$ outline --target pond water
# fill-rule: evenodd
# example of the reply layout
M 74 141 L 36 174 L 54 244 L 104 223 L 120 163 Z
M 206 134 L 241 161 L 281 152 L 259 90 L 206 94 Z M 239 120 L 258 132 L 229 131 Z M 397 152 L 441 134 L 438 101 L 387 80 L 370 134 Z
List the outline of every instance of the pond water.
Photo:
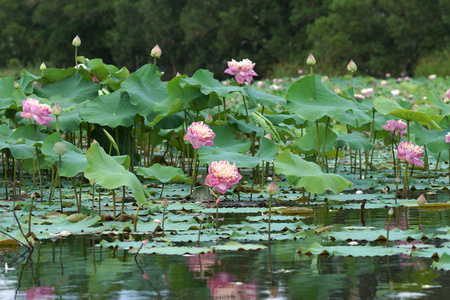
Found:
M 8 269 L 2 269 L 0 276 L 0 299 L 211 299 L 396 299 L 445 299 L 450 293 L 450 272 L 431 268 L 432 259 L 401 254 L 388 256 L 362 257 L 329 256 L 315 255 L 309 256 L 297 252 L 301 240 L 273 241 L 268 249 L 238 252 L 226 251 L 196 255 L 159 255 L 131 254 L 127 251 L 98 247 L 101 239 L 113 240 L 127 238 L 126 236 L 75 235 L 54 240 L 44 240 L 36 245 L 32 254 L 23 247 L 16 251 L 3 250 L 1 265 L 8 264 Z M 303 219 L 305 223 L 341 226 L 361 226 L 361 215 L 359 210 L 342 210 L 329 208 L 330 202 L 315 208 L 312 218 Z M 423 211 L 422 218 L 425 234 L 439 227 L 449 226 L 449 211 Z M 398 227 L 418 225 L 418 211 L 399 208 L 393 221 Z M 365 212 L 365 226 L 387 227 L 386 209 L 370 209 Z M 347 241 L 335 242 L 322 237 L 322 244 L 335 244 L 346 245 Z M 438 239 L 410 242 L 415 244 L 438 243 Z M 393 241 L 393 245 L 408 243 Z M 441 194 L 443 199 L 449 195 Z

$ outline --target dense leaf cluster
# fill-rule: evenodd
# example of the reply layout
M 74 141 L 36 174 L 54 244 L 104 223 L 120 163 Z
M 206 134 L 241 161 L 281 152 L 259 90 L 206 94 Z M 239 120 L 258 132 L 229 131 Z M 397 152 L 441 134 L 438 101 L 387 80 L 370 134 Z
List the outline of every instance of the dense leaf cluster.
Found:
M 227 60 L 248 58 L 257 63 L 257 72 L 263 77 L 291 75 L 304 65 L 305 56 L 312 51 L 318 60 L 318 69 L 329 74 L 345 72 L 345 65 L 351 58 L 357 63 L 359 71 L 365 74 L 380 75 L 389 72 L 396 75 L 402 72 L 412 73 L 419 59 L 449 46 L 450 2 L 443 0 L 430 1 L 412 0 L 330 0 L 266 1 L 246 0 L 242 1 L 196 0 L 113 0 L 109 1 L 91 0 L 67 1 L 39 0 L 0 0 L 0 65 L 12 67 L 38 65 L 43 61 L 50 67 L 68 67 L 72 65 L 70 57 L 72 46 L 70 42 L 77 34 L 82 40 L 79 54 L 89 57 L 102 57 L 105 62 L 135 70 L 150 60 L 149 54 L 154 45 L 159 44 L 164 52 L 161 61 L 162 68 L 170 78 L 178 72 L 189 74 L 200 68 L 208 69 L 217 74 L 222 74 Z

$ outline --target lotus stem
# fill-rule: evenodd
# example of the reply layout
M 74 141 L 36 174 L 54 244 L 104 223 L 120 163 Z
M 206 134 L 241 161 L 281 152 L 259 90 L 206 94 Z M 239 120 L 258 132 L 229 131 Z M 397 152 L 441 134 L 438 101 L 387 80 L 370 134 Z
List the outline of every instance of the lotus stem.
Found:
M 28 226 L 28 232 L 27 237 L 30 236 L 31 232 L 31 222 L 32 224 L 31 220 L 33 207 L 33 201 L 35 197 L 35 193 L 32 193 L 31 195 L 31 199 L 29 215 Z M 20 227 L 20 224 L 17 225 Z M 14 210 L 14 207 L 13 208 Z
M 38 172 L 40 188 L 40 198 L 42 203 L 43 201 L 43 196 L 42 179 L 40 167 L 38 152 L 38 150 L 37 146 L 35 146 L 37 162 Z
M 388 224 L 387 229 L 386 244 L 387 249 L 389 246 L 389 235 L 390 227 L 391 217 L 393 214 L 393 208 L 391 208 L 388 213 Z
M 116 219 L 116 198 L 115 191 L 116 190 L 112 189 L 113 206 L 113 218 L 115 222 Z
M 224 116 L 224 120 L 226 126 L 227 124 L 227 118 L 226 103 L 225 98 L 223 98 L 223 104 Z M 245 101 L 244 102 L 245 104 Z M 248 119 L 248 116 L 247 117 Z
M 166 209 L 164 206 L 163 210 L 162 225 L 162 235 L 163 239 L 165 237 L 165 233 L 164 229 L 165 217 Z
M 91 216 L 93 216 L 95 211 L 95 191 L 94 182 L 92 185 L 92 211 Z M 80 197 L 81 199 L 81 195 L 80 193 Z
M 202 216 L 200 217 L 199 218 L 199 224 L 200 222 L 199 226 L 198 239 L 198 245 L 200 245 L 200 239 L 201 235 L 202 225 L 203 216 Z
M 192 177 L 191 188 L 191 192 L 192 192 L 195 185 L 197 174 L 197 164 L 198 158 L 197 153 L 197 149 L 194 148 L 194 157 L 193 170 Z
M 325 154 L 325 146 L 327 134 L 329 122 L 330 121 L 330 117 L 327 117 L 326 126 L 325 125 L 325 130 L 323 138 L 322 151 L 322 158 L 321 162 L 322 170 L 323 172 L 324 161 L 325 157 L 324 152 Z
M 434 175 L 433 183 L 437 182 L 436 181 L 437 171 L 440 157 L 441 153 L 441 151 L 438 155 L 436 162 L 435 170 Z M 450 163 L 449 166 L 450 168 Z
M 140 209 L 143 205 L 144 204 L 140 204 L 136 210 L 136 211 L 134 215 L 133 221 L 134 225 L 133 223 L 134 227 L 134 232 L 138 231 L 137 230 L 137 221 L 138 213 Z
M 317 163 L 321 168 L 322 170 L 320 155 L 320 148 L 319 133 L 319 129 L 318 120 L 315 120 L 316 131 L 317 141 Z
M 271 215 L 272 199 L 272 195 L 270 195 L 269 200 L 269 206 L 268 223 L 268 240 L 270 244 L 271 238 Z

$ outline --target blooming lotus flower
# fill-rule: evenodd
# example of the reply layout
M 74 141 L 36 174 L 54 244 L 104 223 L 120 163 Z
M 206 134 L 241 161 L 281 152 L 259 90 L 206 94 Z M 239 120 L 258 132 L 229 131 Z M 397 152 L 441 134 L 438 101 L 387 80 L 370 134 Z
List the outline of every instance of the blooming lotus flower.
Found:
M 369 97 L 374 93 L 374 89 L 372 88 L 366 88 L 368 89 L 363 89 L 361 90 L 361 94 L 366 95 L 364 96 Z
M 450 89 L 448 89 L 445 93 L 445 97 L 448 99 L 450 99 Z
M 387 73 L 384 75 L 388 78 L 392 75 L 389 73 Z
M 360 99 L 364 100 L 365 98 L 365 96 L 360 94 L 356 94 L 354 95 L 355 99 Z
M 420 159 L 423 153 L 424 149 L 422 146 L 415 145 L 414 143 L 406 141 L 400 143 L 397 149 L 398 153 L 398 158 L 402 160 L 404 160 L 412 164 L 422 167 L 423 165 L 422 161 Z
M 49 105 L 45 104 L 41 104 L 37 99 L 33 98 L 27 98 L 26 100 L 22 100 L 23 104 L 23 111 L 20 116 L 27 119 L 34 119 L 39 125 L 43 125 L 50 126 L 49 121 L 55 119 L 49 115 L 53 114 L 52 113 L 52 109 Z
M 398 96 L 400 94 L 400 90 L 396 89 L 395 90 L 391 90 L 391 95 L 394 96 Z
M 428 79 L 430 80 L 434 80 L 438 77 L 437 76 L 436 74 L 432 74 L 428 76 Z
M 450 143 L 450 131 L 445 137 L 445 139 L 446 143 Z
M 210 165 L 208 170 L 209 172 L 205 179 L 205 184 L 216 189 L 219 193 L 224 194 L 228 189 L 233 187 L 233 185 L 239 183 L 239 180 L 243 177 L 239 173 L 237 168 L 234 163 L 232 166 L 228 161 L 224 160 L 222 161 L 213 161 Z
M 383 125 L 382 128 L 388 131 L 394 132 L 395 136 L 397 136 L 397 138 L 400 134 L 400 138 L 403 138 L 403 135 L 407 133 L 407 124 L 401 121 L 389 120 L 387 121 L 387 125 Z
M 245 59 L 239 62 L 235 61 L 237 60 L 232 59 L 232 61 L 227 61 L 228 67 L 224 72 L 230 75 L 234 75 L 236 80 L 239 84 L 243 84 L 245 80 L 247 83 L 251 83 L 253 79 L 253 76 L 258 76 L 258 75 L 253 69 L 256 63 L 252 63 L 249 59 Z
M 192 146 L 196 149 L 200 148 L 202 146 L 210 146 L 214 145 L 213 138 L 214 140 L 215 135 L 213 131 L 209 128 L 210 127 L 201 121 L 199 122 L 193 122 L 187 130 L 187 134 L 185 135 L 183 139 L 191 142 Z

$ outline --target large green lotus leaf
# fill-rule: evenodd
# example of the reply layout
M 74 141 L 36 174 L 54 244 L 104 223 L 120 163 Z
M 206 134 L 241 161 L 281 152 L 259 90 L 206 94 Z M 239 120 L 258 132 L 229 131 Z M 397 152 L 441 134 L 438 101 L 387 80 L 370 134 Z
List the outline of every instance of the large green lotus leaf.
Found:
M 440 113 L 444 116 L 446 116 L 450 115 L 450 105 L 444 103 L 440 98 L 436 90 L 430 90 L 427 95 L 427 97 L 426 101 L 430 104 L 437 108 L 441 109 L 442 113 Z
M 131 104 L 130 97 L 127 93 L 120 90 L 106 95 L 101 95 L 92 101 L 85 103 L 80 110 L 80 117 L 84 120 L 93 124 L 97 124 L 114 128 L 119 127 L 117 126 L 129 127 L 133 124 L 136 113 L 136 107 Z
M 198 151 L 201 164 L 209 164 L 214 161 L 226 160 L 240 168 L 242 167 L 253 168 L 258 165 L 263 161 L 269 162 L 276 158 L 278 148 L 275 143 L 268 139 L 264 137 L 261 140 L 260 148 L 254 156 L 246 155 L 232 151 L 231 152 L 217 147 L 211 147 L 211 149 L 207 149 L 207 147 L 203 147 L 198 150 L 202 149 L 201 153 Z
M 77 68 L 72 67 L 67 69 L 52 68 L 48 68 L 42 73 L 38 76 L 34 76 L 33 78 L 44 86 L 48 84 L 53 83 L 61 82 L 76 73 L 81 76 L 84 80 L 88 82 L 92 82 L 92 76 L 88 71 L 81 67 L 77 72 Z
M 3 140 L 0 140 L 0 150 L 7 149 L 11 150 L 11 155 L 16 159 L 21 159 L 23 160 L 31 158 L 32 159 L 36 158 L 36 151 L 34 146 L 34 142 L 33 142 L 29 140 L 25 140 L 19 141 L 13 144 L 8 143 Z
M 37 96 L 48 99 L 54 103 L 58 102 L 59 105 L 64 108 L 67 107 L 84 102 L 84 101 L 93 99 L 98 96 L 99 85 L 91 81 L 86 81 L 79 73 L 75 72 L 72 75 L 61 81 L 47 84 L 40 88 L 36 87 L 34 92 Z
M 126 91 L 130 97 L 130 103 L 137 107 L 135 108 L 139 115 L 146 117 L 152 114 L 152 118 L 154 114 L 153 105 L 160 102 L 168 98 L 167 87 L 167 82 L 162 82 L 160 78 L 160 74 L 157 68 L 152 65 L 145 65 L 138 70 L 121 83 L 121 90 Z
M 335 174 L 327 174 L 322 172 L 319 166 L 315 163 L 305 161 L 300 157 L 293 154 L 288 150 L 281 153 L 274 162 L 276 172 L 279 174 L 284 174 L 290 183 L 296 186 L 304 187 L 307 192 L 320 194 L 328 190 L 338 193 L 342 191 L 348 187 L 352 187 L 353 183 L 339 175 Z
M 187 85 L 181 86 L 180 83 L 184 76 L 177 76 L 167 83 L 168 98 L 161 102 L 154 104 L 153 108 L 156 115 L 153 120 L 148 117 L 149 121 L 152 121 L 151 125 L 156 123 L 163 117 L 177 113 L 187 109 L 195 111 L 199 111 L 212 106 L 215 99 L 203 94 L 200 89 L 196 86 Z M 210 100 L 212 101 L 210 106 Z
M 236 119 L 233 115 L 229 114 L 227 116 L 227 124 L 230 125 L 234 124 L 236 125 L 235 129 L 237 128 L 236 127 L 241 131 L 245 133 L 249 133 L 254 132 L 259 136 L 264 136 L 264 131 L 261 127 L 257 126 L 255 121 L 251 120 L 248 124 L 245 120 L 241 119 L 240 120 Z
M 284 108 L 286 105 L 286 100 L 282 98 L 275 95 L 268 94 L 264 92 L 260 91 L 257 91 L 251 88 L 251 86 L 246 86 L 245 85 L 243 94 L 249 99 L 250 99 L 250 103 L 254 105 L 250 106 L 257 106 L 258 103 L 262 106 L 269 107 L 274 107 L 279 104 L 283 106 Z
M 48 135 L 39 131 L 36 131 L 36 126 L 31 124 L 29 125 L 23 126 L 16 129 L 10 136 L 12 140 L 17 140 L 21 138 L 26 139 L 32 141 L 43 141 Z M 46 127 L 44 124 L 42 127 Z M 39 130 L 39 125 L 38 128 Z
M 294 144 L 298 146 L 305 151 L 309 151 L 313 150 L 317 152 L 317 138 L 316 125 L 309 127 L 306 132 L 304 136 L 296 140 Z M 326 138 L 325 143 L 325 152 L 331 151 L 336 144 L 337 134 L 329 128 L 327 128 Z M 322 152 L 323 143 L 323 139 L 325 134 L 325 126 L 319 123 L 319 137 L 320 151 Z
M 79 173 L 85 171 L 88 166 L 88 161 L 87 163 L 86 157 L 82 150 L 70 143 L 61 139 L 59 133 L 55 132 L 46 138 L 43 144 L 41 149 L 42 153 L 46 156 L 46 160 L 48 164 L 55 164 L 57 165 L 60 176 L 67 177 L 73 177 Z M 61 158 L 61 166 L 59 163 L 59 156 L 53 151 L 53 147 L 56 142 L 63 142 L 67 147 L 67 151 Z
M 323 246 L 315 241 L 309 248 L 301 248 L 301 253 L 307 254 L 322 255 L 350 256 L 355 257 L 367 257 L 393 255 L 407 252 L 407 250 L 405 249 L 389 247 L 389 248 L 378 246 L 372 246 L 368 243 L 364 246 Z
M 182 77 L 179 83 L 182 88 L 187 85 L 192 86 L 199 88 L 203 94 L 208 95 L 211 93 L 216 93 L 218 96 L 223 97 L 227 96 L 229 93 L 238 91 L 243 92 L 243 88 L 241 87 L 221 84 L 218 80 L 214 78 L 214 74 L 207 70 L 201 69 L 196 71 L 191 78 L 187 77 Z
M 339 134 L 337 138 L 337 144 L 339 148 L 343 148 L 345 144 L 349 145 L 350 148 L 354 150 L 363 150 L 370 151 L 374 146 L 373 144 L 369 142 L 365 134 L 355 131 L 350 134 L 347 135 Z
M 14 86 L 14 82 L 13 78 L 9 77 L 4 77 L 6 78 L 0 78 L 0 110 L 3 109 L 7 109 L 11 107 L 15 106 L 16 103 L 13 95 L 16 90 Z
M 328 235 L 333 237 L 337 240 L 363 240 L 367 241 L 384 240 L 386 239 L 387 231 L 383 229 L 377 230 L 368 229 L 360 230 L 349 230 L 345 229 L 340 232 L 330 232 Z M 398 228 L 390 229 L 389 236 L 389 240 L 400 240 L 405 241 L 409 239 L 414 239 L 418 240 L 423 239 L 424 235 L 421 231 L 417 230 L 402 230 Z
M 441 257 L 440 257 L 438 262 L 433 261 L 431 266 L 437 269 L 440 269 L 448 271 L 450 270 L 450 254 L 443 253 Z
M 438 153 L 442 152 L 442 151 L 450 149 L 450 143 L 445 143 L 445 135 L 450 131 L 450 127 L 447 128 L 441 131 L 435 130 L 427 130 L 418 124 L 413 127 L 415 136 L 415 140 L 418 145 L 425 145 L 431 152 Z
M 361 103 L 357 101 L 354 97 L 354 91 L 352 87 L 347 88 L 349 89 L 342 91 L 341 96 L 345 99 L 352 102 L 355 107 L 350 111 L 344 112 L 343 116 L 338 119 L 342 123 L 350 125 L 356 128 L 359 126 L 369 123 L 373 120 L 371 116 L 373 107 L 373 100 L 369 99 L 366 99 Z
M 194 254 L 198 254 L 209 253 L 213 252 L 213 248 L 203 247 L 189 247 L 183 246 L 181 247 L 162 247 L 142 248 L 139 252 L 139 254 L 148 254 L 171 255 L 177 255 Z M 129 253 L 133 254 L 137 252 L 138 249 L 130 249 Z
M 314 121 L 326 116 L 334 119 L 338 119 L 343 115 L 345 111 L 355 108 L 355 104 L 342 98 L 326 87 L 319 76 L 313 74 L 302 78 L 297 81 L 291 86 L 287 92 L 286 97 L 287 102 L 286 107 L 288 111 L 292 112 L 309 121 Z
M 181 181 L 190 184 L 192 179 L 185 174 L 181 168 L 177 168 L 170 166 L 163 166 L 157 163 L 148 168 L 140 167 L 136 170 L 136 174 L 144 177 L 150 179 L 155 179 L 159 181 L 164 183 L 177 181 Z
M 58 125 L 59 129 L 65 133 L 71 133 L 75 132 L 79 130 L 79 126 L 82 121 L 82 120 L 79 113 L 81 111 L 77 109 L 71 109 L 73 110 L 64 111 L 62 113 L 58 118 Z M 51 120 L 50 123 L 49 130 L 52 131 L 52 130 L 56 130 L 56 120 Z M 62 110 L 66 109 L 62 107 L 64 109 Z
M 138 203 L 143 204 L 147 203 L 146 197 L 151 197 L 134 174 L 128 171 L 120 164 L 103 150 L 98 143 L 94 143 L 86 152 L 86 158 L 88 162 L 88 167 L 85 171 L 85 177 L 91 181 L 95 180 L 96 183 L 105 188 L 110 189 L 115 189 L 122 186 L 127 186 L 131 188 Z
M 227 151 L 228 152 L 243 153 L 247 153 L 250 148 L 250 142 L 245 139 L 240 139 L 238 140 L 236 136 L 227 125 L 221 125 L 217 126 L 210 126 L 210 127 L 216 135 L 214 139 L 214 146 L 208 146 L 202 147 L 197 150 L 203 153 L 211 150 L 211 147 L 219 148 Z
M 426 244 L 427 248 L 424 248 L 418 249 L 412 252 L 411 256 L 414 257 L 430 257 L 428 258 L 437 257 L 441 257 L 445 254 L 450 255 L 450 249 L 449 247 L 445 247 L 437 248 L 432 245 L 427 245 Z
M 436 129 L 440 131 L 441 129 L 438 124 L 441 121 L 434 117 L 434 119 L 422 112 L 415 111 L 404 109 L 394 100 L 382 96 L 378 97 L 374 100 L 374 106 L 377 111 L 385 115 L 388 114 L 402 119 L 408 121 L 414 121 L 426 126 L 430 129 Z M 435 120 L 438 120 L 438 121 L 437 124 Z
M 220 245 L 212 247 L 217 251 L 219 250 L 230 251 L 242 251 L 255 250 L 259 250 L 267 248 L 267 247 L 263 245 L 247 244 L 242 244 L 234 241 L 230 241 L 224 245 Z

